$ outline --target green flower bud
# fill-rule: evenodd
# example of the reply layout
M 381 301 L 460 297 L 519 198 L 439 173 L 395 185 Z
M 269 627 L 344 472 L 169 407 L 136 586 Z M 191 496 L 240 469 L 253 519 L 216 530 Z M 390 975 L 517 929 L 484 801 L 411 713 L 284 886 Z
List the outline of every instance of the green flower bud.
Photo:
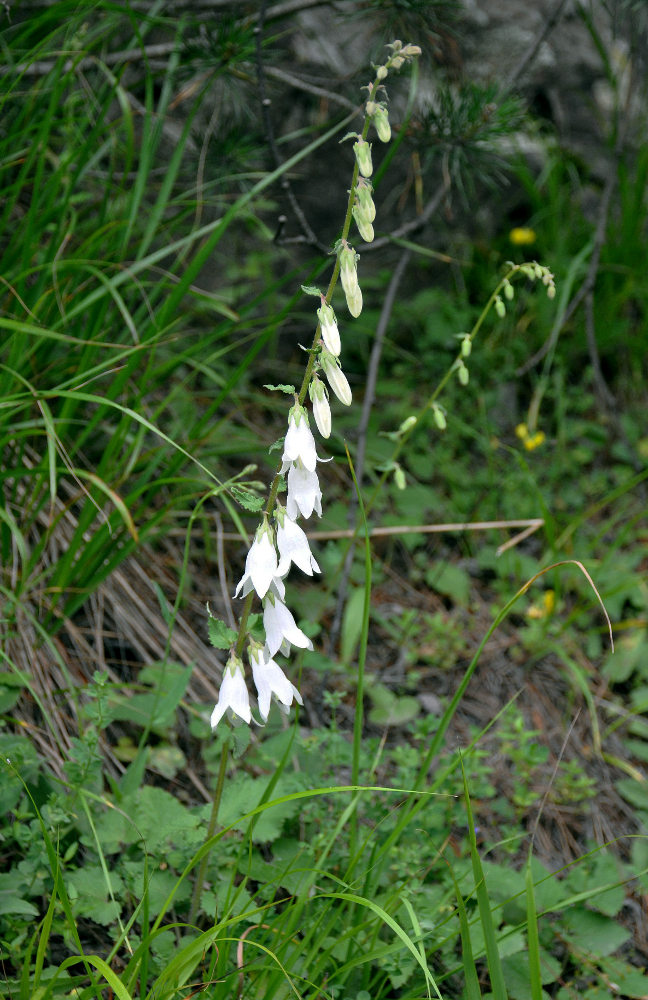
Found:
M 507 279 L 504 284 L 504 295 L 507 300 L 511 301 L 514 297 L 514 289 L 511 283 Z
M 405 474 L 401 466 L 397 464 L 394 470 L 394 480 L 396 487 L 400 490 L 406 490 L 406 479 Z
M 355 195 L 355 200 L 361 207 L 363 215 L 367 221 L 373 223 L 376 216 L 376 211 L 372 196 L 372 187 L 370 183 L 361 183 L 357 184 Z
M 469 335 L 467 334 L 463 336 L 461 343 L 461 354 L 463 358 L 467 358 L 470 356 L 472 348 L 472 342 Z
M 370 243 L 374 240 L 374 231 L 372 225 L 363 214 L 361 206 L 357 204 L 354 204 L 352 211 L 355 221 L 361 236 L 365 242 Z
M 402 435 L 408 432 L 412 428 L 416 425 L 417 419 L 414 415 L 410 415 L 402 422 L 398 429 L 398 434 Z
M 552 284 L 547 287 L 547 295 L 549 299 L 553 300 L 555 297 L 556 293 L 556 289 L 554 284 Z
M 496 313 L 499 318 L 503 318 L 506 314 L 506 308 L 504 303 L 499 295 L 495 299 L 494 307 Z
M 349 311 L 353 317 L 359 316 L 362 309 L 362 296 L 357 277 L 357 268 L 356 263 L 358 256 L 353 248 L 345 242 L 340 247 L 338 253 L 340 265 L 340 278 L 346 298 Z
M 447 425 L 445 414 L 441 407 L 435 403 L 432 408 L 433 414 L 433 418 L 436 425 L 439 430 L 445 430 Z
M 378 81 L 382 81 L 386 78 L 388 74 L 388 69 L 384 64 L 378 67 L 376 73 L 376 77 Z
M 461 360 L 458 365 L 458 377 L 460 382 L 462 386 L 466 386 L 469 381 L 469 372 L 467 368 Z
M 353 146 L 355 156 L 360 174 L 364 177 L 371 177 L 373 169 L 371 154 L 371 145 L 363 139 L 359 139 Z
M 374 126 L 380 140 L 385 143 L 390 141 L 391 137 L 391 129 L 386 108 L 382 105 L 377 105 L 372 117 Z

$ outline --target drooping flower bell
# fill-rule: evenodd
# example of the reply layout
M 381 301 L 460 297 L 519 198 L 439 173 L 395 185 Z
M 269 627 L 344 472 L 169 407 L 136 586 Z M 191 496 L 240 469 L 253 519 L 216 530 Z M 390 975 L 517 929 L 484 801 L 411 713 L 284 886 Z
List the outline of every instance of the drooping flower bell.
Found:
M 288 472 L 287 481 L 287 492 L 286 509 L 289 517 L 295 521 L 300 514 L 305 518 L 309 518 L 314 509 L 319 516 L 323 515 L 321 503 L 322 497 L 317 472 L 307 470 L 299 460 L 292 464 Z
M 285 473 L 289 468 L 291 464 L 299 460 L 305 468 L 311 472 L 315 470 L 317 459 L 315 441 L 309 426 L 307 412 L 298 402 L 289 410 L 288 430 L 285 439 L 281 473 Z
M 254 541 L 247 555 L 244 575 L 239 582 L 234 596 L 246 596 L 253 587 L 260 598 L 265 597 L 273 582 L 274 578 L 278 576 L 278 561 L 274 541 L 274 534 L 264 515 L 264 520 L 257 530 Z
M 281 710 L 287 713 L 294 699 L 298 704 L 303 705 L 303 701 L 297 689 L 288 679 L 282 670 L 269 655 L 267 650 L 258 644 L 251 642 L 249 648 L 249 656 L 252 669 L 254 682 L 257 689 L 259 712 L 264 723 L 268 717 L 273 695 Z
M 217 726 L 226 711 L 231 717 L 241 719 L 250 725 L 251 715 L 248 691 L 246 686 L 242 661 L 235 654 L 231 654 L 224 669 L 218 701 L 212 713 L 210 722 L 213 729 Z
M 311 641 L 297 625 L 291 612 L 280 600 L 269 594 L 264 601 L 263 619 L 266 636 L 266 645 L 270 655 L 273 656 L 280 651 L 285 655 L 289 654 L 291 645 L 312 650 L 313 646 Z
M 278 504 L 274 514 L 277 524 L 277 545 L 280 555 L 278 570 L 279 575 L 282 576 L 289 572 L 290 568 L 293 563 L 307 575 L 312 576 L 314 572 L 321 572 L 320 567 L 311 552 L 306 534 L 298 524 L 288 516 L 286 509 Z

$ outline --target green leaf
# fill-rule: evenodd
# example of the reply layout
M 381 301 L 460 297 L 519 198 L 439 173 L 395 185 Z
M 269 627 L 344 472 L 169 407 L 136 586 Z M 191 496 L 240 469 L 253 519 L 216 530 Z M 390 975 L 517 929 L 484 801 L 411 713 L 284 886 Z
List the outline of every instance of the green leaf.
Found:
M 230 486 L 230 494 L 243 508 L 252 512 L 257 512 L 263 508 L 264 504 L 264 500 L 246 488 L 235 485 Z
M 449 564 L 431 566 L 426 573 L 425 579 L 428 586 L 436 592 L 448 597 L 456 604 L 465 606 L 469 603 L 470 585 L 470 578 L 467 572 L 460 567 Z
M 276 385 L 268 384 L 264 384 L 264 388 L 265 388 L 271 391 L 277 391 L 282 392 L 286 394 L 293 395 L 297 392 L 294 386 L 289 384 L 280 384 Z
M 589 955 L 598 956 L 604 956 L 611 955 L 632 937 L 631 931 L 619 924 L 614 920 L 602 914 L 578 905 L 570 909 L 565 916 L 565 923 L 569 939 L 580 950 Z
M 215 617 L 208 610 L 208 635 L 210 643 L 217 649 L 226 650 L 232 647 L 235 643 L 237 639 L 237 634 L 232 628 L 228 627 L 224 621 Z
M 305 294 L 313 296 L 320 298 L 322 293 L 321 293 L 320 289 L 314 286 L 309 286 L 301 285 L 302 290 Z

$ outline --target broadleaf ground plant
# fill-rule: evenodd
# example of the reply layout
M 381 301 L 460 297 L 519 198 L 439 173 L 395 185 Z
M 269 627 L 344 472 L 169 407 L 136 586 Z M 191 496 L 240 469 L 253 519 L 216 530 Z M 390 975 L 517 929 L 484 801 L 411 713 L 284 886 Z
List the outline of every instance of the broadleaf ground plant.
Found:
M 646 858 L 637 850 L 629 865 L 596 846 L 556 873 L 538 861 L 522 823 L 553 794 L 574 806 L 592 787 L 558 762 L 546 782 L 547 749 L 510 703 L 498 705 L 486 729 L 472 728 L 457 754 L 443 742 L 489 638 L 522 601 L 524 586 L 487 625 L 479 648 L 468 648 L 441 613 L 425 619 L 402 609 L 378 622 L 369 598 L 379 568 L 371 550 L 367 515 L 389 487 L 403 504 L 417 494 L 409 468 L 415 438 L 450 431 L 456 415 L 443 390 L 471 394 L 472 345 L 489 315 L 501 323 L 510 313 L 516 278 L 542 283 L 552 300 L 555 287 L 550 269 L 534 262 L 507 264 L 481 312 L 456 326 L 456 355 L 437 384 L 386 434 L 370 492 L 360 488 L 356 458 L 346 454 L 360 514 L 354 531 L 364 540 L 364 559 L 353 563 L 340 640 L 348 671 L 326 655 L 324 617 L 305 614 L 296 573 L 324 594 L 340 563 L 340 550 L 314 549 L 311 524 L 326 506 L 329 448 L 341 458 L 337 429 L 353 403 L 345 352 L 348 324 L 367 315 L 361 246 L 374 243 L 381 209 L 377 176 L 406 133 L 392 112 L 387 89 L 401 69 L 415 70 L 419 46 L 393 41 L 364 95 L 361 131 L 345 135 L 355 154 L 347 201 L 327 286 L 317 286 L 329 259 L 268 285 L 268 295 L 241 316 L 227 299 L 196 293 L 191 284 L 237 220 L 261 229 L 258 200 L 297 163 L 350 126 L 348 122 L 319 137 L 268 175 L 236 177 L 242 189 L 231 200 L 214 193 L 212 218 L 203 220 L 204 191 L 177 200 L 174 191 L 202 95 L 196 79 L 177 93 L 177 48 L 157 77 L 145 75 L 140 94 L 126 71 L 134 48 L 158 59 L 155 13 L 126 29 L 115 8 L 100 25 L 72 17 L 65 31 L 48 10 L 12 29 L 14 63 L 4 66 L 6 122 L 26 141 L 7 158 L 2 252 L 7 294 L 2 370 L 3 473 L 7 502 L 2 509 L 3 593 L 2 755 L 2 850 L 9 863 L 0 875 L 0 958 L 11 997 L 332 997 L 528 997 L 589 995 L 613 982 L 618 996 L 645 996 L 646 978 L 628 959 L 629 932 L 620 920 L 630 876 L 645 880 Z M 308 303 L 302 383 L 276 385 L 276 364 L 265 391 L 289 405 L 276 471 L 268 489 L 249 467 L 216 477 L 229 459 L 259 450 L 254 435 L 235 433 L 220 408 L 273 331 L 265 313 L 276 296 L 280 320 Z M 209 553 L 216 500 L 245 538 L 244 510 L 257 518 L 240 582 L 224 580 L 223 612 L 195 618 L 217 651 L 229 652 L 218 690 L 194 689 L 195 666 L 182 644 L 197 525 Z M 418 698 L 397 695 L 364 675 L 370 620 L 399 644 L 413 637 L 412 678 L 426 654 L 447 669 L 463 661 L 463 680 L 423 716 Z M 81 615 L 88 599 L 102 605 L 102 586 L 124 572 L 145 668 L 121 677 Z M 233 21 L 212 37 L 189 38 L 207 64 L 245 79 L 257 42 L 249 24 Z M 144 539 L 163 554 L 172 531 L 183 540 L 179 589 L 153 582 L 159 616 L 144 618 L 141 596 L 151 574 L 130 558 Z M 311 668 L 325 681 L 330 727 L 278 726 L 273 700 L 286 711 L 308 699 L 302 681 Z M 507 821 L 505 839 L 482 857 L 478 810 L 493 802 Z M 424 580 L 457 605 L 468 603 L 465 571 L 443 574 L 426 566 Z M 511 765 L 511 794 L 498 804 L 486 742 L 492 727 L 497 755 Z M 546 600 L 520 640 L 531 652 L 539 636 L 552 647 L 552 601 Z M 183 336 L 180 306 L 191 291 L 195 320 L 214 330 L 209 347 Z M 198 96 L 181 132 L 164 133 L 174 94 Z M 242 137 L 233 127 L 220 146 L 229 169 L 244 164 Z M 102 42 L 113 18 L 124 38 L 118 59 L 102 62 Z M 72 84 L 75 72 L 91 82 L 87 133 L 79 127 L 80 93 Z M 588 690 L 574 647 L 562 644 L 566 673 Z M 345 685 L 352 689 L 353 741 L 344 734 Z M 382 736 L 364 726 L 365 692 Z M 98 666 L 81 684 L 73 666 L 83 661 Z M 250 256 L 237 272 L 241 279 L 263 264 Z M 112 198 L 100 195 L 108 174 L 119 182 Z M 187 779 L 203 794 L 203 807 L 185 794 Z M 120 645 L 117 612 L 105 634 Z M 199 744 L 205 772 L 197 773 L 191 747 Z M 522 443 L 530 453 L 542 445 L 532 431 Z M 225 616 L 232 593 L 239 618 Z M 387 740 L 404 725 L 409 739 Z

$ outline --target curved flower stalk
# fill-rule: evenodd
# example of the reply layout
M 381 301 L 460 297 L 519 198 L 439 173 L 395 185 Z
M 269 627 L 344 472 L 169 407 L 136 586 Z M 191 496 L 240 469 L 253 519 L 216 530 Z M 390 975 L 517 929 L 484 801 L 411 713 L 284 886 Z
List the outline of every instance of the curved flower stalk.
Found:
M 252 716 L 241 655 L 248 639 L 248 659 L 257 693 L 258 711 L 263 723 L 267 720 L 273 698 L 284 712 L 294 703 L 303 704 L 301 696 L 274 659 L 279 653 L 287 656 L 291 648 L 313 649 L 312 641 L 299 626 L 285 602 L 285 579 L 293 565 L 309 577 L 321 571 L 298 520 L 322 514 L 322 493 L 317 472 L 318 455 L 304 400 L 309 396 L 317 429 L 324 439 L 332 434 L 332 416 L 328 392 L 319 376 L 322 372 L 336 398 L 346 407 L 352 403 L 352 391 L 341 365 L 342 339 L 331 300 L 339 276 L 351 317 L 359 317 L 364 304 L 357 271 L 359 256 L 347 240 L 353 218 L 364 241 L 373 241 L 376 212 L 370 178 L 374 172 L 370 144 L 366 137 L 373 124 L 382 143 L 390 140 L 391 128 L 385 102 L 377 99 L 387 75 L 420 53 L 420 48 L 395 41 L 384 64 L 378 67 L 366 103 L 363 130 L 344 138 L 354 138 L 354 166 L 346 215 L 340 239 L 335 244 L 336 263 L 326 294 L 314 287 L 303 290 L 318 297 L 317 324 L 302 384 L 290 409 L 280 465 L 273 480 L 264 512 L 246 559 L 244 574 L 236 587 L 235 596 L 245 599 L 236 640 L 224 671 L 218 702 L 210 718 L 214 728 L 225 715 L 250 724 Z M 264 643 L 248 636 L 248 620 L 255 594 L 263 603 Z M 286 487 L 285 505 L 277 503 L 278 492 Z M 219 636 L 231 636 L 223 622 Z M 294 392 L 291 386 L 270 387 Z M 269 518 L 274 514 L 275 528 L 271 527 Z

